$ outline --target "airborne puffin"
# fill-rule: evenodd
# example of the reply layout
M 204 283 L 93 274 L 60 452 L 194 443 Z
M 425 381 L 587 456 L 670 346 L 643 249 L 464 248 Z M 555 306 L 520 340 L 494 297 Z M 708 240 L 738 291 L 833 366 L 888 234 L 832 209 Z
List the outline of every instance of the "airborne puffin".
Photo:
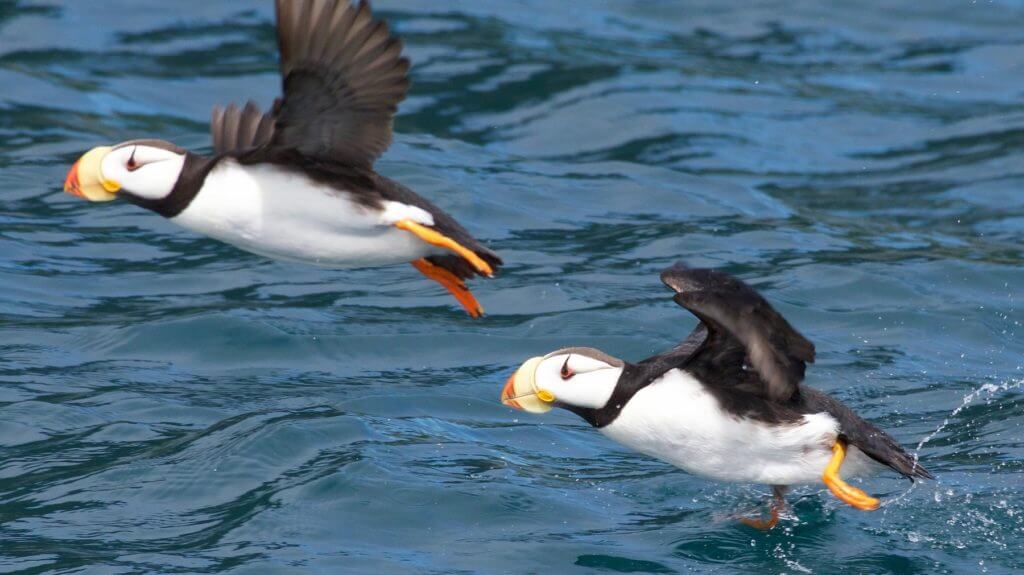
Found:
M 401 56 L 402 44 L 381 21 L 374 20 L 366 0 L 354 6 L 347 0 L 276 0 L 276 12 L 283 94 L 265 114 L 251 101 L 242 109 L 233 105 L 213 110 L 211 125 L 214 155 L 202 156 L 160 140 L 136 140 L 90 150 L 71 167 L 65 182 L 64 191 L 97 203 L 119 198 L 153 211 L 186 228 L 267 257 L 336 268 L 367 267 L 410 262 L 421 273 L 445 286 L 472 317 L 478 317 L 484 311 L 464 282 L 475 275 L 490 277 L 503 262 L 448 214 L 404 186 L 375 172 L 372 165 L 391 143 L 393 114 L 409 88 L 409 61 Z
M 592 348 L 567 348 L 527 360 L 506 382 L 500 399 L 505 405 L 540 414 L 558 406 L 575 413 L 613 440 L 642 453 L 666 461 L 690 473 L 722 481 L 772 484 L 774 496 L 769 519 L 743 518 L 743 523 L 766 530 L 776 525 L 788 486 L 821 480 L 836 497 L 860 510 L 877 510 L 880 501 L 841 480 L 840 465 L 847 474 L 866 474 L 880 462 L 912 480 L 933 477 L 892 438 L 827 394 L 801 384 L 807 363 L 814 361 L 815 347 L 791 326 L 765 299 L 741 280 L 715 270 L 691 269 L 679 262 L 661 273 L 661 280 L 677 293 L 673 299 L 701 321 L 683 343 L 633 365 Z

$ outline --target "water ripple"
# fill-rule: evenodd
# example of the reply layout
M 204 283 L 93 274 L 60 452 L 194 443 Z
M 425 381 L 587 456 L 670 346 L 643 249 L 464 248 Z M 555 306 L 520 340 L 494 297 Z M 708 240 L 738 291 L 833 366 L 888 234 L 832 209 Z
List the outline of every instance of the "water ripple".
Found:
M 872 1 L 840 5 L 770 2 L 738 8 L 717 2 L 661 3 L 615 0 L 590 6 L 536 1 L 376 2 L 407 43 L 416 85 L 395 123 L 399 137 L 379 167 L 450 210 L 505 257 L 507 273 L 473 287 L 490 314 L 480 322 L 456 313 L 448 296 L 404 267 L 341 272 L 275 263 L 190 234 L 129 205 L 90 206 L 58 193 L 67 167 L 89 145 L 151 135 L 207 151 L 206 123 L 211 106 L 251 98 L 267 104 L 278 90 L 271 2 L 0 0 L 0 287 L 0 571 L 25 573 L 240 572 L 464 573 L 555 572 L 1015 573 L 1023 569 L 1024 504 L 1017 485 L 1023 462 L 1019 285 L 1024 285 L 1024 128 L 1021 8 L 1018 2 L 900 4 Z M 569 344 L 598 346 L 631 360 L 670 347 L 695 324 L 669 301 L 656 273 L 678 258 L 740 274 L 763 291 L 819 348 L 808 382 L 837 396 L 912 448 L 939 480 L 915 485 L 886 474 L 864 482 L 887 501 L 877 514 L 855 513 L 814 485 L 795 489 L 779 530 L 761 534 L 737 525 L 736 515 L 764 511 L 769 492 L 761 486 L 712 484 L 617 447 L 565 412 L 540 417 L 510 412 L 495 401 L 502 382 L 522 358 Z

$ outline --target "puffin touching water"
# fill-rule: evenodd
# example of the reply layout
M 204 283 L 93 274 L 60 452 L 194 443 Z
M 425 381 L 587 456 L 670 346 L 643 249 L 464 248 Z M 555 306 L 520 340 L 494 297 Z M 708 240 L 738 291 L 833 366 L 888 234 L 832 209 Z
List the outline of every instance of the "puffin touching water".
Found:
M 160 140 L 136 140 L 90 150 L 73 165 L 66 178 L 64 191 L 97 203 L 119 198 L 153 211 L 186 228 L 264 256 L 334 268 L 367 267 L 410 262 L 422 274 L 444 285 L 473 318 L 484 311 L 464 282 L 475 275 L 490 277 L 503 261 L 492 251 L 478 242 L 451 216 L 404 186 L 375 172 L 372 165 L 391 143 L 393 114 L 409 88 L 409 61 L 401 56 L 402 42 L 391 35 L 385 23 L 373 20 L 367 1 L 352 6 L 348 0 L 276 0 L 276 13 L 283 95 L 266 114 L 250 101 L 243 109 L 233 105 L 213 110 L 211 125 L 214 155 L 202 156 Z
M 881 463 L 910 479 L 932 477 L 894 439 L 827 394 L 801 384 L 807 363 L 814 362 L 815 348 L 752 288 L 728 274 L 708 269 L 692 269 L 678 263 L 662 272 L 661 280 L 676 292 L 673 300 L 701 320 L 692 333 L 675 348 L 632 365 L 592 348 L 567 348 L 527 360 L 508 381 L 500 397 L 504 405 L 539 414 L 558 407 L 574 412 L 614 441 L 694 474 L 721 481 L 766 483 L 774 487 L 770 519 L 743 518 L 743 523 L 766 530 L 776 525 L 787 486 L 822 481 L 836 497 L 861 510 L 877 510 L 879 501 L 840 479 L 840 466 L 848 474 L 863 475 Z

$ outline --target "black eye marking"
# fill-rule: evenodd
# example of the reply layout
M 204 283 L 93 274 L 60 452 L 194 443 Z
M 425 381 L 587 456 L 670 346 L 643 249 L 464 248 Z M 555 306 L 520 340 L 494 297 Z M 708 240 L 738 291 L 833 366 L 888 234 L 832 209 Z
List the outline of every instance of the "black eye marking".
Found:
M 566 357 L 566 359 L 560 371 L 560 375 L 563 380 L 571 379 L 575 374 L 572 370 L 568 365 L 569 360 L 572 355 Z
M 135 161 L 135 154 L 138 147 L 133 147 L 132 152 L 126 164 L 126 168 L 129 172 L 133 172 L 141 166 Z

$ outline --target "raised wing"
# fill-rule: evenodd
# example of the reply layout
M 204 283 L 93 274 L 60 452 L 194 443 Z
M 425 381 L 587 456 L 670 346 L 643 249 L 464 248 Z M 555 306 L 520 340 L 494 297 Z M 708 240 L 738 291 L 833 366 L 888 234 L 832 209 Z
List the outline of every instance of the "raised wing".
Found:
M 251 101 L 242 109 L 233 104 L 225 108 L 215 107 L 212 113 L 210 125 L 214 152 L 218 154 L 244 151 L 264 146 L 270 142 L 274 132 L 275 120 L 273 112 L 262 113 L 258 105 Z
M 706 382 L 728 386 L 778 402 L 785 402 L 793 396 L 804 376 L 806 363 L 813 363 L 815 356 L 814 345 L 800 334 L 753 289 L 740 280 L 725 273 L 706 269 L 691 269 L 678 262 L 661 273 L 662 282 L 677 292 L 673 299 L 701 320 L 707 331 L 703 344 L 687 359 L 685 367 Z
M 323 161 L 338 162 L 358 166 L 371 166 L 390 144 L 392 137 L 392 120 L 398 103 L 404 99 L 409 86 L 409 61 L 401 56 L 402 42 L 391 36 L 385 23 L 373 20 L 369 5 L 365 0 L 354 6 L 347 0 L 276 0 L 283 96 L 275 112 L 275 123 L 270 147 L 296 150 L 303 155 Z
M 405 98 L 409 85 L 408 77 L 409 61 L 401 56 L 402 42 L 391 36 L 385 23 L 373 20 L 368 2 L 352 5 L 349 0 L 276 0 L 277 21 L 283 94 L 270 111 L 263 113 L 250 101 L 242 110 L 234 105 L 214 108 L 211 124 L 215 153 L 242 152 L 259 148 L 291 150 L 317 160 L 368 168 L 389 147 L 392 137 L 392 123 L 397 104 Z

